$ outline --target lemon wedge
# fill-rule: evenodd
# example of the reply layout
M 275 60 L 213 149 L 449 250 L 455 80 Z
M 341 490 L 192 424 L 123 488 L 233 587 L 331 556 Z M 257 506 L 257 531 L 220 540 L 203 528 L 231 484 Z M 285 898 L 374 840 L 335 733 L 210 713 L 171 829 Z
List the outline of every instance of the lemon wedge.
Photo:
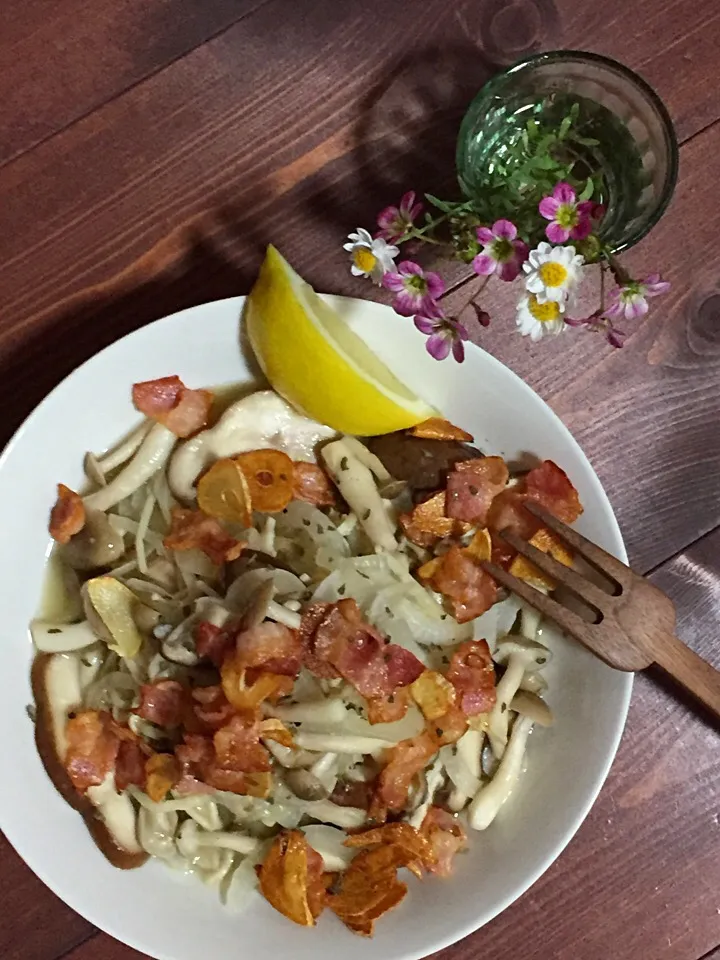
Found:
M 284 399 L 310 418 L 345 433 L 370 436 L 408 428 L 435 415 L 435 410 L 405 387 L 372 351 L 293 269 L 273 246 L 269 246 L 257 280 L 246 302 L 245 317 L 249 339 L 258 361 L 271 385 Z

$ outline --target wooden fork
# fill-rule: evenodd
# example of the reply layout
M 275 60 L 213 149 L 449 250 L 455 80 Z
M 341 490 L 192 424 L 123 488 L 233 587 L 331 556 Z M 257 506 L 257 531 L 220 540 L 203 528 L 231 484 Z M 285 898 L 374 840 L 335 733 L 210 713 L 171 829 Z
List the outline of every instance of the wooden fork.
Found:
M 534 503 L 527 503 L 525 507 L 548 528 L 558 535 L 608 581 L 607 590 L 591 582 L 576 570 L 567 567 L 507 529 L 499 534 L 523 556 L 581 600 L 594 618 L 590 620 L 492 563 L 486 560 L 482 565 L 496 580 L 552 620 L 609 665 L 619 670 L 638 671 L 656 663 L 720 718 L 720 673 L 675 636 L 676 617 L 674 604 L 664 593 L 639 574 Z

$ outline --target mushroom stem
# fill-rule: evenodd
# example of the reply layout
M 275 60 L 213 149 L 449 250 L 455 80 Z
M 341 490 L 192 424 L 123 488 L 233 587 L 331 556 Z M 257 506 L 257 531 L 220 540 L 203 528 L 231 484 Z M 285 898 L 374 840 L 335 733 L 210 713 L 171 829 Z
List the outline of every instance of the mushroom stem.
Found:
M 458 755 L 464 762 L 472 774 L 479 780 L 481 776 L 481 759 L 484 736 L 484 732 L 470 727 L 457 742 L 457 749 Z M 457 787 L 452 790 L 447 804 L 452 812 L 458 812 L 462 810 L 470 797 Z
M 398 545 L 391 522 L 387 514 L 372 473 L 370 469 L 356 457 L 350 445 L 344 440 L 330 442 L 321 451 L 326 465 L 341 494 L 357 517 L 360 524 L 374 545 L 389 552 L 395 551 Z
M 487 828 L 497 815 L 501 807 L 509 797 L 520 775 L 528 737 L 533 727 L 533 719 L 520 715 L 514 725 L 508 745 L 496 773 L 490 783 L 481 787 L 470 805 L 469 814 L 469 824 L 472 829 L 483 830 Z
M 132 494 L 164 466 L 178 438 L 172 432 L 160 424 L 156 424 L 146 435 L 132 459 L 116 477 L 106 486 L 84 498 L 85 508 L 105 511 Z

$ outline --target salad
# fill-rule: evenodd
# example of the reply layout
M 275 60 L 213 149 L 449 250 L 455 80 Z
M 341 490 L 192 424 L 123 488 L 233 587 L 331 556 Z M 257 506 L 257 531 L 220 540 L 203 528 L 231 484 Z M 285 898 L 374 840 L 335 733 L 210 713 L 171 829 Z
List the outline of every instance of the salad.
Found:
M 508 526 L 567 565 L 573 558 L 523 505 L 536 500 L 567 523 L 582 512 L 576 489 L 552 460 L 515 474 L 501 457 L 482 455 L 467 432 L 437 417 L 404 431 L 366 439 L 342 435 L 303 416 L 270 389 L 236 399 L 218 418 L 211 391 L 187 388 L 178 377 L 166 377 L 132 387 L 133 403 L 146 419 L 108 454 L 86 456 L 87 489 L 82 495 L 60 483 L 48 526 L 57 544 L 50 559 L 45 609 L 30 627 L 37 654 L 32 668 L 37 749 L 56 787 L 84 818 L 95 841 L 112 863 L 127 870 L 153 857 L 216 886 L 227 906 L 238 910 L 255 888 L 288 919 L 311 927 L 323 910 L 332 911 L 355 933 L 371 936 L 375 921 L 402 901 L 409 888 L 403 874 L 448 876 L 471 831 L 487 829 L 519 783 L 533 726 L 552 724 L 543 671 L 552 653 L 540 640 L 538 615 L 501 589 L 482 565 L 490 559 L 546 591 L 555 586 L 500 537 Z

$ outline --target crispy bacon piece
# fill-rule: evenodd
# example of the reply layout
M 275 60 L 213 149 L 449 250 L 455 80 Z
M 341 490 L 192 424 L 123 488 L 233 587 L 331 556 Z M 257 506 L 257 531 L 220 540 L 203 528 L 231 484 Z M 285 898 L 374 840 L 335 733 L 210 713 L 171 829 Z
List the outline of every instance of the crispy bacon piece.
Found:
M 577 491 L 564 471 L 551 460 L 545 460 L 525 476 L 524 491 L 528 499 L 534 500 L 543 506 L 558 519 L 569 524 L 577 520 L 583 511 Z
M 184 733 L 183 737 L 184 742 L 175 748 L 175 755 L 180 765 L 182 774 L 194 777 L 200 777 L 204 768 L 214 761 L 214 749 L 213 742 L 210 738 L 200 735 Z
M 296 677 L 302 664 L 303 650 L 302 642 L 297 632 L 279 623 L 266 621 L 239 633 L 236 641 L 238 661 L 246 667 L 262 668 L 269 672 Z
M 214 740 L 196 735 L 184 734 L 184 743 L 175 748 L 175 755 L 180 765 L 182 775 L 175 789 L 184 794 L 209 792 L 209 788 L 260 797 L 268 797 L 273 779 L 269 769 L 269 756 L 261 744 L 256 743 L 265 755 L 261 760 L 268 765 L 261 771 L 237 769 L 238 765 L 243 767 L 261 762 L 260 755 L 256 753 L 252 736 L 243 730 L 248 721 L 241 717 L 234 717 L 227 726 L 216 732 Z M 249 724 L 260 726 L 252 718 Z M 234 719 L 239 721 L 238 726 L 233 726 Z M 217 738 L 218 752 L 217 757 L 215 738 Z
M 408 432 L 411 436 L 427 439 L 448 441 L 473 442 L 473 436 L 445 419 L 435 417 L 430 418 L 411 428 Z
M 432 573 L 429 580 L 434 589 L 441 593 L 449 600 L 455 619 L 460 623 L 470 621 L 490 609 L 497 599 L 497 585 L 493 578 L 480 567 L 466 551 L 454 544 L 442 557 L 442 561 Z
M 445 510 L 447 516 L 457 520 L 477 524 L 485 524 L 494 497 L 505 489 L 509 476 L 507 465 L 500 456 L 478 458 L 458 463 L 448 477 Z
M 200 657 L 210 660 L 215 666 L 220 667 L 226 657 L 235 647 L 235 640 L 231 631 L 224 630 L 207 621 L 200 621 L 195 627 L 193 633 L 197 652 Z
M 512 575 L 533 585 L 553 591 L 557 585 L 553 579 L 545 574 L 531 561 L 520 555 L 516 555 L 510 564 L 509 571 Z M 559 562 L 567 566 L 572 566 L 573 559 L 572 554 L 561 540 L 555 536 L 547 528 L 540 528 L 528 542 L 551 556 Z
M 349 836 L 345 842 L 345 846 L 352 848 L 364 848 L 382 845 L 399 847 L 407 860 L 406 865 L 421 879 L 423 869 L 431 869 L 436 863 L 436 858 L 428 838 L 410 824 L 403 822 L 393 822 Z
M 272 786 L 272 774 L 268 772 L 241 772 L 224 769 L 215 764 L 207 768 L 205 777 L 206 783 L 215 789 L 260 798 L 267 798 L 270 794 Z
M 145 787 L 146 778 L 145 767 L 146 757 L 139 743 L 134 740 L 124 739 L 119 744 L 115 767 L 115 783 L 117 791 L 124 791 L 131 783 L 140 787 Z
M 189 390 L 177 375 L 134 384 L 132 388 L 133 403 L 140 412 L 161 424 L 182 439 L 199 430 L 207 424 L 214 394 L 206 390 Z
M 445 810 L 439 807 L 432 806 L 428 811 L 421 827 L 420 833 L 428 842 L 435 861 L 427 866 L 428 871 L 440 877 L 446 877 L 451 876 L 454 856 L 467 846 L 467 837 L 462 825 L 458 820 Z
M 441 491 L 421 503 L 416 505 L 410 513 L 400 515 L 399 522 L 406 538 L 417 545 L 429 548 L 433 546 L 441 539 L 449 537 L 459 537 L 469 530 L 469 524 L 450 518 L 446 513 L 446 491 Z
M 316 506 L 334 506 L 337 501 L 335 490 L 328 476 L 319 465 L 301 461 L 293 461 L 293 483 L 292 490 L 294 499 L 301 500 Z
M 229 702 L 221 686 L 215 685 L 206 687 L 198 687 L 192 690 L 191 697 L 191 706 L 196 724 L 190 723 L 186 710 L 184 717 L 184 725 L 189 731 L 199 724 L 198 732 L 205 733 L 211 733 L 223 726 L 234 716 L 236 711 L 234 705 Z
M 183 686 L 178 681 L 164 679 L 141 685 L 140 690 L 141 703 L 137 710 L 138 715 L 143 719 L 162 727 L 168 728 L 177 727 L 183 719 L 183 708 L 185 693 Z
M 488 645 L 485 640 L 463 642 L 453 653 L 446 675 L 457 691 L 460 709 L 467 716 L 472 716 L 490 711 L 494 706 L 496 698 L 494 666 Z
M 166 753 L 158 753 L 148 758 L 145 764 L 146 783 L 145 792 L 154 802 L 159 802 L 165 799 L 169 791 L 178 784 L 181 778 L 181 766 L 174 755 Z
M 86 517 L 85 508 L 82 498 L 75 492 L 63 484 L 57 484 L 57 499 L 51 511 L 49 525 L 50 534 L 56 542 L 63 544 L 69 543 L 70 538 L 84 528 Z
M 409 704 L 408 687 L 403 687 L 398 690 L 385 696 L 371 698 L 367 699 L 367 712 L 368 720 L 371 724 L 395 722 L 402 719 L 406 715 Z
M 392 812 L 400 811 L 406 805 L 409 789 L 415 776 L 423 770 L 430 759 L 438 750 L 437 738 L 427 730 L 416 737 L 402 741 L 386 752 L 386 765 L 379 775 L 375 802 L 379 802 Z
M 310 642 L 312 658 L 328 663 L 366 698 L 384 697 L 411 683 L 422 673 L 424 666 L 412 653 L 397 645 L 389 643 L 382 635 L 363 620 L 357 603 L 349 598 L 334 604 L 326 604 L 326 614 L 320 621 Z
M 468 728 L 468 718 L 458 705 L 452 705 L 444 715 L 428 723 L 428 728 L 435 737 L 439 746 L 456 743 Z
M 213 738 L 217 763 L 222 769 L 245 773 L 250 772 L 264 772 L 270 770 L 270 756 L 267 750 L 260 742 L 261 727 L 259 720 L 254 717 L 236 715 L 223 727 L 216 731 Z
M 258 872 L 261 892 L 272 906 L 289 919 L 302 926 L 314 926 L 317 918 L 325 905 L 325 884 L 323 880 L 323 859 L 308 843 L 301 830 L 286 830 L 277 836 Z
M 105 711 L 85 710 L 78 712 L 68 720 L 65 731 L 68 745 L 64 763 L 74 787 L 82 794 L 91 786 L 100 785 L 113 769 L 121 742 L 112 727 L 112 716 Z
M 397 868 L 413 864 L 412 854 L 404 847 L 394 843 L 388 843 L 361 850 L 341 877 L 339 891 L 327 897 L 327 905 L 352 931 L 367 936 L 372 936 L 374 921 L 400 903 L 407 893 L 407 886 L 397 879 Z
M 340 806 L 347 806 L 367 810 L 371 804 L 374 786 L 371 781 L 360 781 L 338 780 L 329 799 L 333 803 Z
M 237 541 L 226 532 L 217 519 L 209 517 L 200 511 L 176 507 L 172 511 L 172 519 L 171 528 L 163 542 L 167 549 L 179 551 L 198 549 L 205 553 L 213 563 L 220 565 L 238 558 L 247 544 L 243 541 Z
M 303 663 L 311 673 L 322 679 L 337 679 L 340 675 L 333 665 L 315 655 L 314 650 L 315 635 L 319 626 L 325 618 L 331 606 L 329 603 L 320 602 L 309 605 L 302 613 L 301 623 L 298 634 L 303 650 Z

